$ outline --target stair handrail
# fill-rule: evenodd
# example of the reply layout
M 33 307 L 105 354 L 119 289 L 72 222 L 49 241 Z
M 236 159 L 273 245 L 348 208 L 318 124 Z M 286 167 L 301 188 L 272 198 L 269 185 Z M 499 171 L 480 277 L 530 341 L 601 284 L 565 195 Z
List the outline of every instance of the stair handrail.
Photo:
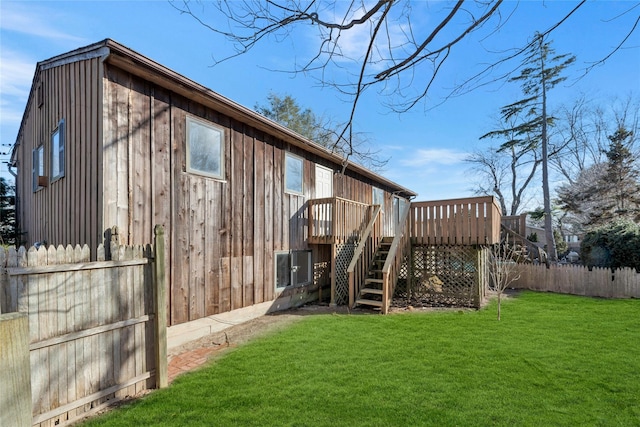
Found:
M 399 228 L 396 232 L 384 265 L 382 271 L 383 289 L 382 306 L 382 313 L 387 315 L 403 259 L 406 253 L 411 251 L 411 245 L 409 219 L 409 214 L 411 209 L 408 203 L 400 218 Z
M 358 269 L 361 274 L 365 274 L 368 270 L 380 238 L 375 232 L 380 230 L 380 219 L 381 205 L 372 205 L 373 211 L 371 218 L 360 238 L 359 242 L 355 250 L 351 261 L 347 269 L 347 273 L 349 286 L 349 307 L 353 307 L 355 300 L 355 296 L 359 291 L 362 280 L 358 280 L 358 289 L 356 289 L 355 271 L 359 263 L 361 264 Z M 365 251 L 368 245 L 369 250 Z
M 537 254 L 538 262 L 542 263 L 546 263 L 547 259 L 546 251 L 533 243 L 528 239 L 517 232 L 502 224 L 501 223 L 501 227 L 504 232 L 510 235 L 521 239 L 526 246 L 531 255 L 529 255 L 529 259 L 533 262 L 536 262 L 532 255 Z

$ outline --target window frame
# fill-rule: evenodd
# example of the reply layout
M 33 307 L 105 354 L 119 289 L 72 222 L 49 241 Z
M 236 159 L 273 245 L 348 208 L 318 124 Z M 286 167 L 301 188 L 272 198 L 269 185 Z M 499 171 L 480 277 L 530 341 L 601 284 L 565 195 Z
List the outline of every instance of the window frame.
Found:
M 301 157 L 289 152 L 284 152 L 284 189 L 285 193 L 294 195 L 303 196 L 304 194 L 304 159 Z M 290 169 L 288 159 L 294 160 L 300 162 L 300 188 L 289 188 L 290 181 L 289 177 Z
M 225 176 L 225 143 L 226 133 L 224 128 L 216 125 L 208 121 L 195 116 L 187 115 L 185 121 L 185 132 L 186 172 L 192 174 L 220 180 L 224 180 Z M 197 125 L 218 133 L 219 139 L 219 147 L 218 151 L 219 161 L 219 173 L 205 171 L 191 167 L 191 142 L 190 138 L 191 134 L 191 124 Z
M 275 251 L 274 255 L 274 287 L 277 293 L 289 288 L 305 286 L 313 284 L 313 267 L 312 250 L 289 250 L 287 251 Z M 299 256 L 304 254 L 306 257 L 307 269 L 306 276 L 308 280 L 294 282 L 294 273 L 296 273 L 295 267 L 301 267 L 293 265 Z M 285 256 L 288 258 L 287 271 L 281 273 L 287 273 L 286 277 L 288 278 L 287 284 L 283 286 L 279 286 L 278 282 L 278 278 L 280 275 L 278 258 L 281 256 Z
M 44 173 L 44 145 L 42 144 L 32 150 L 32 188 L 33 192 L 37 192 L 45 187 L 40 183 L 40 178 L 45 176 Z
M 65 138 L 65 123 L 64 119 L 61 119 L 56 128 L 51 134 L 50 141 L 50 182 L 52 183 L 64 177 L 65 175 L 65 155 L 66 149 Z M 55 174 L 56 165 L 59 173 Z M 57 136 L 57 144 L 54 143 Z

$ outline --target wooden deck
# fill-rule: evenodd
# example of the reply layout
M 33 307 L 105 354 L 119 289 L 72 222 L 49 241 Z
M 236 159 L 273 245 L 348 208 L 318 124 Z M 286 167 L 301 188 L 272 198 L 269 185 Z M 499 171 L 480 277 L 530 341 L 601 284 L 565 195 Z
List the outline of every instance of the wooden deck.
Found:
M 373 206 L 358 202 L 337 197 L 309 200 L 308 205 L 308 211 L 309 231 L 308 243 L 313 244 L 335 244 L 358 241 L 369 221 L 373 212 Z
M 500 208 L 492 196 L 411 203 L 409 215 L 410 238 L 413 245 L 485 245 L 499 243 L 501 217 Z M 371 219 L 374 207 L 361 203 L 336 197 L 308 200 L 309 233 L 308 244 L 324 244 L 343 243 L 349 241 L 359 241 Z
M 334 245 L 348 242 L 357 244 L 356 250 L 347 270 L 347 278 L 349 286 L 349 306 L 359 303 L 379 307 L 384 314 L 388 311 L 401 268 L 413 246 L 484 246 L 500 243 L 500 208 L 493 197 L 479 197 L 411 203 L 409 208 L 400 214 L 395 235 L 387 236 L 382 232 L 381 211 L 378 205 L 369 205 L 335 197 L 309 200 L 309 234 L 308 243 Z M 336 288 L 335 260 L 332 259 L 331 292 L 333 305 Z M 383 240 L 389 248 L 384 248 L 385 258 L 377 262 Z
M 357 244 L 353 258 L 347 270 L 350 306 L 357 302 L 379 307 L 383 313 L 387 312 L 402 265 L 411 252 L 411 246 L 484 246 L 500 243 L 501 215 L 500 209 L 494 198 L 489 196 L 470 198 L 411 203 L 409 208 L 400 214 L 394 236 L 384 236 L 380 218 L 380 206 L 372 206 L 335 197 L 308 201 L 309 235 L 308 244 L 337 244 L 349 242 Z M 384 265 L 375 265 L 382 241 L 389 242 L 389 248 L 385 248 Z M 335 273 L 332 259 L 332 296 L 335 295 Z M 374 296 L 366 299 L 362 297 L 363 289 Z M 381 285 L 373 290 L 367 285 L 375 282 Z
M 486 245 L 500 243 L 500 231 L 501 217 L 500 208 L 494 198 L 490 196 L 481 197 L 422 202 L 412 203 L 410 216 L 412 245 Z

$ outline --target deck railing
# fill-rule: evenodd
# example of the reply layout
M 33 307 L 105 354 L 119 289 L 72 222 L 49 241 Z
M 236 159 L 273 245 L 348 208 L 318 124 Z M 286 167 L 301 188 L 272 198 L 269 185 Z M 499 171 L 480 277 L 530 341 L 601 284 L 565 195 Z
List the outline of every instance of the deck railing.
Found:
M 526 214 L 520 214 L 522 215 L 510 216 L 501 216 L 501 225 L 523 236 L 526 236 Z
M 387 314 L 390 305 L 401 268 L 404 262 L 405 256 L 411 255 L 410 220 L 411 209 L 410 208 L 400 213 L 400 220 L 391 246 L 382 270 L 383 289 L 382 302 L 383 300 L 382 313 Z M 411 268 L 409 261 L 408 268 Z M 409 278 L 410 273 L 406 274 Z
M 410 224 L 412 243 L 420 245 L 460 245 L 493 244 L 500 242 L 501 211 L 494 197 L 490 196 L 482 197 L 411 203 L 410 214 Z
M 349 307 L 353 307 L 355 300 L 361 289 L 367 276 L 377 249 L 383 236 L 382 235 L 383 228 L 380 213 L 381 207 L 376 204 L 372 217 L 363 233 L 350 264 L 347 269 L 347 275 L 349 287 Z
M 320 244 L 343 243 L 353 241 L 357 241 L 362 234 L 370 219 L 371 214 L 373 210 L 372 206 L 362 203 L 337 197 L 314 199 L 308 201 L 309 234 L 308 243 L 313 244 Z

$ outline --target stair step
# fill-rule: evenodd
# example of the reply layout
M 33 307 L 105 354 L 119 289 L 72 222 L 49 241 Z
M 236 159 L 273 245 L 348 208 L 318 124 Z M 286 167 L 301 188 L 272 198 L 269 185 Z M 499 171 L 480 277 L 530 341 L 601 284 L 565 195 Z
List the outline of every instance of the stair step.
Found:
M 383 307 L 383 303 L 382 301 L 378 301 L 365 299 L 358 299 L 354 302 L 356 302 L 356 304 L 364 305 L 368 305 L 378 307 Z
M 360 292 L 361 296 L 363 294 L 372 294 L 381 295 L 383 294 L 383 290 L 382 289 L 366 288 L 362 288 Z
M 366 279 L 365 280 L 365 284 L 377 283 L 381 284 L 383 283 L 383 279 L 368 278 Z

